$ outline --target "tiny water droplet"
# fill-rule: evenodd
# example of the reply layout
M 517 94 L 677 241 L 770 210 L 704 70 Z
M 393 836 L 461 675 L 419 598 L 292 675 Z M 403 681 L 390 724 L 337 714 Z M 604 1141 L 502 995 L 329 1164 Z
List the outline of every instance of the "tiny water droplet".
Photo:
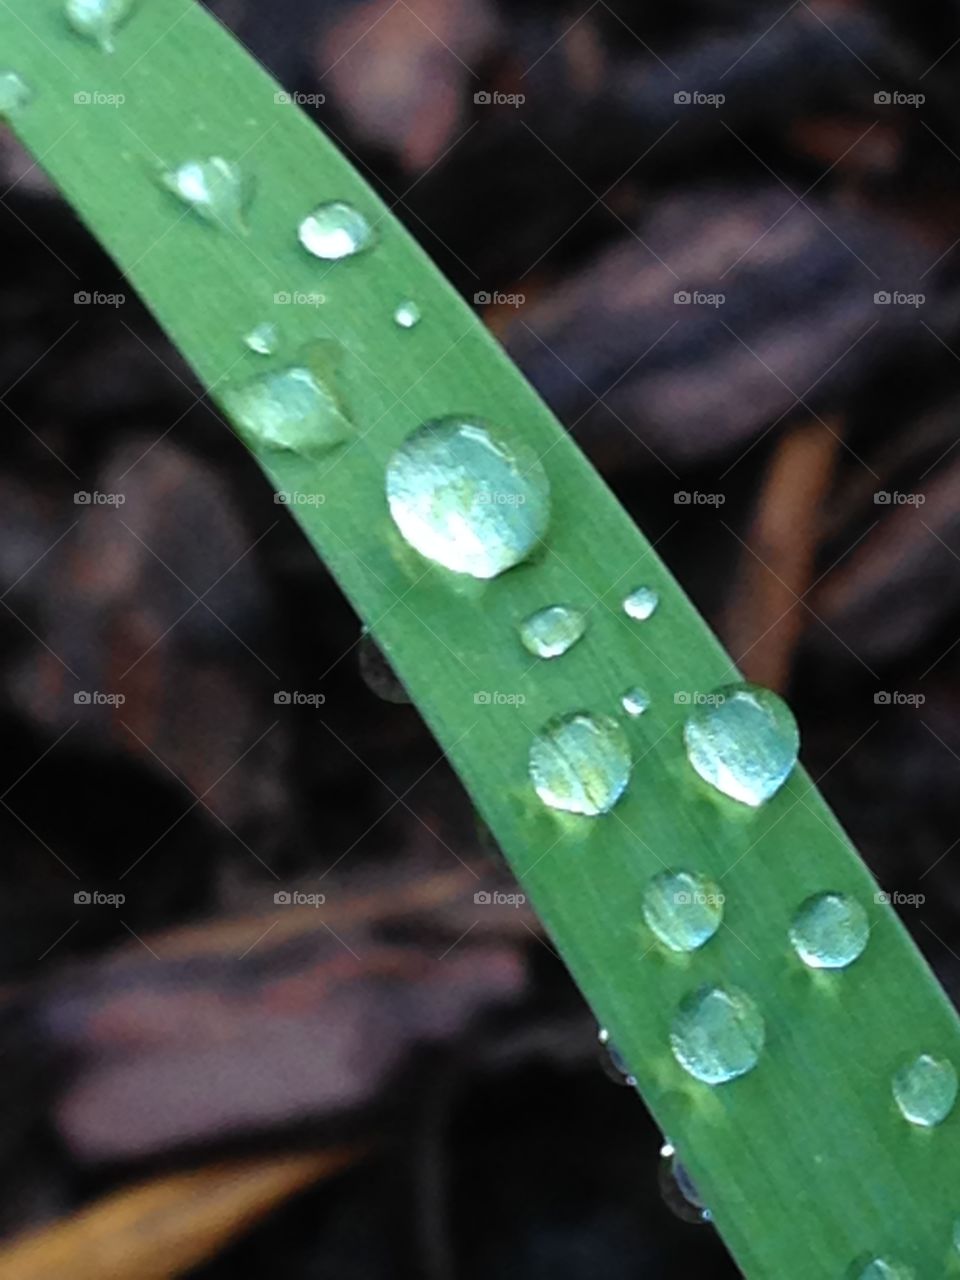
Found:
M 852 1280 L 914 1280 L 914 1271 L 910 1268 L 897 1262 L 881 1258 L 874 1258 L 865 1265 L 857 1264 Z
M 252 191 L 252 186 L 238 165 L 219 156 L 190 160 L 161 175 L 164 185 L 203 220 L 242 235 L 246 229 L 245 217 Z
M 622 695 L 621 704 L 624 710 L 629 716 L 636 718 L 643 714 L 649 709 L 651 702 L 649 694 L 637 685 L 629 689 Z
M 532 655 L 544 658 L 552 658 L 566 654 L 586 633 L 586 616 L 581 610 L 566 605 L 554 605 L 543 609 L 530 616 L 520 626 L 520 637 L 524 646 Z
M 244 338 L 245 345 L 252 351 L 261 355 L 270 355 L 275 353 L 278 347 L 278 330 L 276 324 L 265 321 L 256 325 Z
M 344 440 L 350 435 L 351 426 L 338 400 L 310 368 L 295 366 L 290 368 L 264 374 L 224 391 L 224 403 L 241 436 L 252 446 L 317 457 Z
M 358 664 L 361 677 L 367 688 L 383 701 L 398 705 L 409 705 L 412 700 L 384 654 L 368 632 L 364 630 L 358 643 Z
M 409 299 L 400 303 L 394 311 L 394 321 L 401 329 L 413 329 L 421 320 L 421 312 L 416 303 Z
M 934 1127 L 946 1119 L 953 1109 L 958 1095 L 958 1078 L 956 1070 L 950 1061 L 936 1058 L 924 1053 L 896 1072 L 893 1079 L 893 1096 L 906 1121 L 921 1127 Z
M 315 257 L 329 261 L 338 261 L 362 252 L 372 247 L 378 239 L 375 229 L 361 212 L 346 202 L 332 201 L 319 206 L 299 224 L 298 238 L 305 249 Z
M 659 603 L 658 593 L 653 589 L 647 586 L 640 586 L 625 597 L 623 601 L 623 608 L 626 614 L 633 619 L 643 621 L 651 617 Z
M 706 1207 L 695 1185 L 677 1155 L 671 1143 L 665 1141 L 660 1151 L 661 1159 L 658 1174 L 658 1183 L 663 1201 L 675 1216 L 688 1223 L 701 1224 L 710 1222 L 712 1216 Z
M 700 777 L 725 795 L 750 806 L 760 806 L 780 789 L 795 766 L 799 750 L 799 732 L 790 708 L 773 692 L 747 682 L 721 687 L 697 703 L 687 718 L 684 728 L 684 739 L 688 760 Z
M 849 966 L 863 953 L 869 940 L 870 928 L 866 911 L 858 901 L 847 895 L 834 892 L 825 892 L 810 897 L 801 906 L 790 925 L 789 938 L 799 958 L 811 968 L 840 969 Z
M 1 70 L 0 75 L 0 114 L 10 113 L 26 105 L 32 97 L 32 93 L 24 80 L 14 70 Z
M 115 50 L 114 35 L 119 26 L 130 16 L 136 0 L 65 0 L 65 14 L 68 23 L 75 32 L 96 42 L 104 52 L 110 53 Z
M 535 738 L 530 750 L 529 769 L 531 781 L 544 804 L 554 809 L 595 817 L 611 810 L 626 789 L 632 769 L 629 745 L 619 725 L 611 718 L 580 712 L 556 717 L 547 724 Z
M 425 423 L 410 435 L 393 455 L 387 467 L 386 489 L 391 515 L 405 540 L 422 555 L 454 571 L 482 579 L 492 578 L 528 558 L 546 531 L 550 508 L 549 481 L 535 453 L 525 446 L 508 447 L 496 439 L 482 422 L 457 418 L 446 418 Z
M 758 1062 L 765 1041 L 765 1027 L 762 1015 L 751 997 L 737 988 L 705 985 L 690 994 L 681 1002 L 674 1019 L 670 1035 L 671 1048 L 679 1064 L 694 1078 L 712 1085 L 728 1082 L 751 1071 Z
M 646 924 L 662 943 L 674 952 L 690 952 L 701 947 L 714 936 L 722 923 L 724 897 L 717 885 L 703 874 L 682 870 L 666 870 L 653 877 L 643 895 L 642 913 Z
M 635 1087 L 637 1082 L 622 1056 L 610 1039 L 608 1031 L 604 1028 L 600 1028 L 598 1032 L 598 1041 L 600 1048 L 600 1063 L 605 1075 L 615 1083 L 626 1086 Z

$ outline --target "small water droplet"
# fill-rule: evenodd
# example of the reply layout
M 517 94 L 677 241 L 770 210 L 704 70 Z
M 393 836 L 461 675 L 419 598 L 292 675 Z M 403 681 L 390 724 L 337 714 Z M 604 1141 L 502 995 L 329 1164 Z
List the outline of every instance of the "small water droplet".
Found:
M 420 309 L 414 301 L 407 300 L 400 303 L 394 311 L 394 322 L 403 329 L 413 329 L 422 319 Z
M 114 35 L 119 26 L 130 16 L 136 0 L 65 0 L 65 13 L 67 21 L 75 32 L 96 42 L 104 52 L 110 53 L 115 50 Z
M 404 538 L 420 554 L 456 572 L 482 579 L 492 578 L 527 559 L 545 533 L 550 512 L 549 481 L 536 455 L 524 445 L 508 447 L 497 440 L 483 423 L 459 418 L 446 418 L 426 423 L 414 431 L 393 455 L 387 468 L 386 489 L 391 515 Z
M 751 1071 L 758 1062 L 765 1041 L 765 1026 L 761 1013 L 750 996 L 736 988 L 705 985 L 690 994 L 681 1002 L 674 1019 L 670 1035 L 671 1048 L 679 1064 L 694 1078 L 712 1085 L 728 1082 Z
M 896 1072 L 893 1079 L 893 1096 L 904 1118 L 911 1123 L 923 1127 L 932 1127 L 941 1123 L 953 1110 L 958 1095 L 958 1078 L 956 1070 L 950 1061 L 936 1058 L 928 1054 L 923 1054 Z
M 541 610 L 532 615 L 521 624 L 520 637 L 524 646 L 532 655 L 544 658 L 552 658 L 566 654 L 586 633 L 586 617 L 581 610 L 566 605 L 554 605 Z
M 622 1056 L 610 1039 L 608 1031 L 604 1028 L 600 1028 L 598 1032 L 598 1040 L 600 1048 L 600 1065 L 607 1077 L 615 1083 L 626 1086 L 635 1087 L 637 1082 Z
M 203 220 L 242 235 L 246 230 L 245 217 L 252 191 L 251 185 L 238 165 L 219 156 L 187 161 L 162 175 L 164 185 Z
M 252 446 L 318 457 L 349 437 L 351 426 L 338 400 L 312 370 L 304 366 L 294 367 L 264 374 L 224 391 L 224 403 L 241 436 Z
M 274 323 L 265 321 L 258 324 L 245 336 L 244 341 L 247 347 L 252 351 L 261 355 L 270 355 L 275 353 L 278 347 L 278 329 Z
M 779 790 L 795 766 L 799 750 L 799 732 L 790 708 L 773 692 L 750 683 L 725 685 L 696 703 L 684 725 L 684 741 L 689 761 L 700 777 L 727 796 L 751 806 L 760 806 Z
M 869 939 L 870 929 L 866 910 L 853 898 L 842 893 L 826 892 L 811 897 L 804 902 L 795 916 L 789 930 L 790 941 L 801 960 L 811 968 L 840 969 L 849 966 L 864 952 Z
M 712 1218 L 692 1180 L 677 1155 L 671 1143 L 665 1142 L 660 1150 L 661 1160 L 658 1172 L 658 1181 L 662 1199 L 675 1216 L 688 1223 L 701 1224 L 710 1222 Z
M 329 261 L 338 261 L 362 252 L 372 247 L 378 239 L 375 229 L 363 214 L 351 205 L 341 201 L 332 201 L 319 206 L 299 224 L 298 237 L 303 247 L 315 257 Z
M 30 101 L 32 94 L 26 82 L 13 70 L 1 70 L 0 75 L 0 114 L 10 113 L 24 106 Z
M 629 689 L 622 695 L 621 704 L 626 713 L 630 716 L 636 718 L 643 714 L 649 709 L 651 702 L 649 694 L 637 685 Z
M 682 870 L 668 870 L 653 876 L 643 896 L 642 912 L 646 924 L 662 943 L 674 952 L 689 952 L 701 947 L 714 936 L 722 923 L 724 896 L 717 885 L 702 874 Z
M 529 769 L 531 780 L 543 803 L 554 809 L 595 817 L 611 810 L 626 789 L 632 769 L 629 745 L 619 725 L 610 718 L 580 712 L 556 717 L 547 724 L 535 738 L 530 751 Z
M 857 1263 L 854 1273 L 853 1280 L 914 1280 L 914 1271 L 910 1268 L 897 1262 L 881 1258 L 875 1258 L 864 1264 Z
M 647 586 L 640 586 L 625 597 L 623 601 L 623 608 L 626 614 L 633 619 L 643 621 L 651 617 L 659 603 L 658 593 L 653 589 Z
M 413 701 L 385 656 L 368 632 L 364 630 L 358 643 L 358 664 L 361 677 L 366 686 L 378 697 L 384 701 L 398 705 L 408 705 Z

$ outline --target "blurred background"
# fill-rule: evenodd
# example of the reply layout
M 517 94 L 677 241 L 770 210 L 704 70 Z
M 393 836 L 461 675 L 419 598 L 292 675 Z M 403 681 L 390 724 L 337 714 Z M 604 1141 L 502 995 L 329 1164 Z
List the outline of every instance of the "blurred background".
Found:
M 0 403 L 5 443 L 0 471 L 0 723 L 2 727 L 0 1271 L 7 1278 L 365 1280 L 568 1280 L 737 1275 L 709 1224 L 685 1200 L 660 1158 L 661 1134 L 598 1050 L 596 1026 L 529 911 L 436 744 L 361 636 L 359 622 L 259 473 L 126 284 L 8 132 L 0 131 Z M 507 347 L 607 479 L 751 678 L 787 694 L 802 724 L 805 761 L 953 998 L 960 992 L 958 780 L 960 608 L 960 8 L 957 4 L 679 0 L 668 6 L 557 0 L 227 0 L 210 6 L 344 148 Z M 311 691 L 307 701 L 276 702 L 277 690 Z

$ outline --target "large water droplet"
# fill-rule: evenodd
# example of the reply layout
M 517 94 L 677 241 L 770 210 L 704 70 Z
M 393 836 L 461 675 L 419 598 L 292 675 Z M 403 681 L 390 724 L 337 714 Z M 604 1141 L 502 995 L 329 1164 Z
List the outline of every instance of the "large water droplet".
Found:
M 0 114 L 10 113 L 24 106 L 30 101 L 32 94 L 26 82 L 13 70 L 0 70 Z
M 649 694 L 637 685 L 629 689 L 622 695 L 621 704 L 626 713 L 630 716 L 636 718 L 643 714 L 649 709 L 651 702 Z
M 874 1258 L 865 1265 L 857 1264 L 854 1273 L 853 1280 L 914 1280 L 915 1273 L 912 1269 L 900 1263 L 882 1258 Z
M 135 5 L 135 0 L 65 0 L 65 13 L 67 21 L 74 31 L 96 42 L 104 52 L 114 52 L 114 36 L 117 29 L 130 15 Z
M 411 434 L 392 457 L 387 469 L 387 495 L 392 516 L 404 538 L 421 554 L 451 570 L 485 580 L 496 576 L 527 558 L 545 533 L 550 512 L 549 483 L 537 456 L 523 445 L 508 447 L 494 438 L 485 424 L 459 418 L 448 418 L 426 423 Z
M 811 897 L 804 902 L 795 916 L 789 930 L 790 941 L 801 960 L 811 968 L 840 969 L 852 964 L 864 951 L 869 939 L 870 929 L 866 910 L 853 898 L 842 893 L 826 892 Z
M 387 659 L 368 632 L 364 630 L 358 644 L 358 664 L 361 677 L 368 688 L 378 697 L 387 702 L 398 705 L 410 704 L 412 700 Z
M 524 646 L 532 655 L 544 658 L 552 658 L 563 655 L 586 633 L 586 615 L 580 610 L 566 605 L 554 605 L 541 610 L 526 619 L 520 627 L 520 637 Z
M 594 817 L 608 812 L 622 795 L 628 784 L 632 767 L 629 745 L 619 725 L 610 718 L 580 712 L 554 718 L 539 733 L 531 746 L 529 765 L 530 776 L 537 793 L 546 805 L 555 809 Z
M 320 205 L 299 224 L 298 233 L 299 242 L 313 255 L 323 260 L 336 261 L 352 256 L 370 248 L 376 243 L 377 235 L 375 229 L 364 215 L 352 206 L 342 201 L 334 201 Z
M 265 321 L 258 324 L 245 336 L 244 341 L 247 347 L 252 351 L 261 355 L 270 355 L 275 353 L 278 347 L 279 339 L 277 327 L 274 323 Z
M 623 608 L 629 617 L 639 621 L 643 621 L 651 617 L 659 603 L 659 595 L 654 589 L 647 586 L 640 586 L 625 597 L 623 601 Z
M 757 1064 L 764 1044 L 765 1028 L 761 1013 L 750 996 L 736 988 L 705 985 L 693 992 L 682 1001 L 674 1018 L 670 1035 L 671 1048 L 677 1061 L 692 1077 L 712 1085 L 721 1084 L 746 1074 Z
M 416 303 L 410 300 L 406 300 L 398 305 L 394 312 L 394 321 L 398 327 L 405 329 L 412 329 L 421 321 L 421 312 Z
M 609 1033 L 604 1027 L 598 1030 L 598 1040 L 601 1052 L 600 1057 L 601 1067 L 608 1078 L 620 1085 L 635 1087 L 637 1082 L 619 1051 L 610 1039 Z
M 252 446 L 296 453 L 306 456 L 319 456 L 348 437 L 352 428 L 338 400 L 309 368 L 301 365 L 264 374 L 224 392 L 224 403 L 240 434 Z
M 653 876 L 643 896 L 642 911 L 646 924 L 662 943 L 674 952 L 688 952 L 698 949 L 713 937 L 722 922 L 724 897 L 717 885 L 703 874 L 682 870 L 668 870 Z
M 253 188 L 237 164 L 218 156 L 208 158 L 191 160 L 163 174 L 164 185 L 195 212 L 203 220 L 241 234 L 246 231 L 245 216 Z
M 936 1058 L 928 1054 L 923 1054 L 896 1072 L 893 1079 L 893 1096 L 904 1118 L 911 1123 L 923 1127 L 932 1127 L 941 1123 L 952 1111 L 958 1095 L 958 1078 L 956 1070 L 950 1061 Z
M 723 794 L 751 806 L 760 806 L 779 790 L 795 766 L 799 750 L 799 731 L 790 709 L 777 695 L 756 685 L 744 683 L 724 686 L 696 703 L 683 728 L 688 760 L 699 775 Z
M 691 1178 L 677 1156 L 674 1148 L 670 1142 L 664 1142 L 660 1151 L 661 1159 L 657 1182 L 664 1202 L 674 1215 L 686 1222 L 697 1224 L 708 1223 L 713 1219 Z

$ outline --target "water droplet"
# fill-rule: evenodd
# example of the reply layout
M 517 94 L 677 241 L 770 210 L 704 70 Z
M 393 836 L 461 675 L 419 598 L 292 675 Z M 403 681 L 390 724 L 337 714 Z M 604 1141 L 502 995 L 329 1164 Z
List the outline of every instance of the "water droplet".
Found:
M 635 1087 L 637 1082 L 622 1056 L 610 1039 L 608 1031 L 604 1028 L 600 1028 L 598 1032 L 598 1040 L 600 1047 L 600 1065 L 607 1077 L 615 1083 L 626 1086 Z
M 532 655 L 544 658 L 552 658 L 566 654 L 586 632 L 586 616 L 581 610 L 569 606 L 555 605 L 538 611 L 523 622 L 520 628 L 520 637 L 524 646 Z
M 1 70 L 0 75 L 0 114 L 10 113 L 24 106 L 30 101 L 32 94 L 26 82 L 13 70 Z
M 406 300 L 398 305 L 394 312 L 394 322 L 403 329 L 412 329 L 421 321 L 421 312 L 416 303 L 410 300 Z
M 687 719 L 684 729 L 684 741 L 689 761 L 700 777 L 727 796 L 751 806 L 760 806 L 780 789 L 796 764 L 799 748 L 799 731 L 791 711 L 777 695 L 756 685 L 743 683 L 723 686 L 696 703 Z
M 451 570 L 481 579 L 490 579 L 528 558 L 546 531 L 550 511 L 549 482 L 537 456 L 525 446 L 508 447 L 495 439 L 484 424 L 459 418 L 446 418 L 426 423 L 414 431 L 393 455 L 387 469 L 387 493 L 391 514 L 402 535 L 419 553 Z
M 643 714 L 649 709 L 651 702 L 649 694 L 642 688 L 635 686 L 625 692 L 621 699 L 621 704 L 628 715 L 635 718 Z
M 364 629 L 358 644 L 358 664 L 361 677 L 366 686 L 378 697 L 387 702 L 398 705 L 410 704 L 412 700 L 387 659 L 368 632 Z
M 246 231 L 245 216 L 252 190 L 251 185 L 237 164 L 218 156 L 205 159 L 187 161 L 176 168 L 163 174 L 164 185 L 204 220 L 240 234 Z
M 278 330 L 275 324 L 266 321 L 258 324 L 245 336 L 244 341 L 247 347 L 252 351 L 261 355 L 270 355 L 275 353 L 278 347 Z
M 627 615 L 633 619 L 643 621 L 651 617 L 659 603 L 658 593 L 653 589 L 647 586 L 641 586 L 627 595 L 623 602 L 623 608 Z
M 313 255 L 323 260 L 336 261 L 352 256 L 372 247 L 377 241 L 377 233 L 364 215 L 352 206 L 342 201 L 333 201 L 319 206 L 299 224 L 298 233 L 299 242 Z
M 864 952 L 869 939 L 870 929 L 866 910 L 853 898 L 842 893 L 826 892 L 811 897 L 804 902 L 795 916 L 789 930 L 790 941 L 801 960 L 811 968 L 840 969 L 849 966 Z
M 675 1016 L 670 1035 L 671 1048 L 679 1064 L 694 1078 L 712 1085 L 724 1083 L 747 1073 L 757 1064 L 764 1044 L 765 1030 L 763 1018 L 751 997 L 737 988 L 705 985 L 693 992 L 682 1001 Z
M 900 1263 L 880 1258 L 874 1258 L 865 1265 L 857 1264 L 854 1274 L 853 1280 L 914 1280 L 914 1270 Z
M 136 0 L 66 0 L 65 11 L 67 22 L 75 32 L 96 42 L 104 52 L 110 53 L 114 51 L 114 36 L 117 29 L 130 15 Z
M 611 719 L 581 712 L 553 718 L 539 733 L 531 746 L 529 765 L 530 776 L 538 795 L 547 806 L 559 810 L 596 817 L 611 810 L 627 787 L 632 767 L 629 745 L 619 725 Z
M 306 456 L 318 456 L 346 439 L 352 428 L 338 400 L 309 367 L 296 366 L 261 375 L 245 383 L 227 389 L 224 394 L 224 403 L 240 434 L 252 446 L 296 453 Z
M 688 1223 L 701 1224 L 710 1222 L 712 1218 L 691 1178 L 680 1161 L 671 1143 L 665 1142 L 660 1150 L 661 1160 L 658 1172 L 658 1181 L 662 1199 L 675 1216 Z
M 644 893 L 642 911 L 646 924 L 662 943 L 675 952 L 688 952 L 698 949 L 713 937 L 722 922 L 724 897 L 717 885 L 704 875 L 683 870 L 667 870 L 654 876 Z
M 950 1061 L 936 1058 L 928 1054 L 923 1054 L 896 1072 L 893 1079 L 893 1094 L 900 1111 L 907 1121 L 918 1126 L 931 1127 L 938 1125 L 950 1114 L 956 1102 L 958 1090 L 957 1072 Z
M 958 1253 L 960 1253 L 960 1218 L 958 1218 L 954 1224 L 953 1239 L 954 1246 Z

